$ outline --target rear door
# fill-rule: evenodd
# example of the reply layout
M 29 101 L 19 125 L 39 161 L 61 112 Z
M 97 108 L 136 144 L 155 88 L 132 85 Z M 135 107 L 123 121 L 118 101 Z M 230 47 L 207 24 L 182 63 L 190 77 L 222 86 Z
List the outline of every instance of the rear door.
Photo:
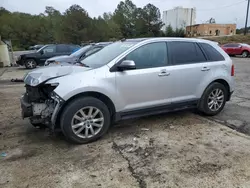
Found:
M 223 48 L 227 54 L 232 55 L 234 54 L 233 49 L 233 44 L 227 44 L 223 46 Z
M 209 65 L 204 54 L 199 46 L 195 42 L 177 41 L 168 42 L 168 46 L 171 66 L 171 71 L 170 69 L 171 74 L 169 78 L 171 78 L 172 85 L 171 90 L 172 90 L 172 94 L 171 98 L 173 103 L 195 101 L 200 97 L 196 95 L 198 91 L 203 79 L 205 78 L 209 71 Z
M 56 48 L 56 56 L 65 55 L 70 55 L 72 52 L 69 45 L 59 44 L 61 45 L 57 45 Z

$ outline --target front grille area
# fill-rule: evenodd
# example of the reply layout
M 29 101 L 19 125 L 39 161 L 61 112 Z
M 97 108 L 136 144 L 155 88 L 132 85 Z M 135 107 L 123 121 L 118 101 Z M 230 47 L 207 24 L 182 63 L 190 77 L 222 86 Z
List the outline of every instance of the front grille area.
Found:
M 28 98 L 28 102 L 43 102 L 48 98 L 44 93 L 40 87 L 34 87 L 26 85 L 25 88 L 26 86 L 26 93 Z

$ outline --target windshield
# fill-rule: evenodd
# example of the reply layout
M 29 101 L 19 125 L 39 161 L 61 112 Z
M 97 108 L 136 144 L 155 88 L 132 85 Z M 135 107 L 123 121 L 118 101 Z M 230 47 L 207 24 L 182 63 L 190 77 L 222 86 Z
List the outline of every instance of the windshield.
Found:
M 85 46 L 81 48 L 75 52 L 70 55 L 72 57 L 77 57 L 81 56 L 84 52 L 88 50 L 92 45 L 88 45 L 86 46 Z
M 44 48 L 48 46 L 49 45 L 46 45 L 37 50 L 37 52 L 39 52 L 44 49 Z
M 102 66 L 105 65 L 118 56 L 124 52 L 128 49 L 135 45 L 138 42 L 124 42 L 118 41 L 120 42 L 116 42 L 107 46 L 101 50 L 95 53 L 81 61 L 81 63 L 86 65 L 92 68 L 97 68 Z

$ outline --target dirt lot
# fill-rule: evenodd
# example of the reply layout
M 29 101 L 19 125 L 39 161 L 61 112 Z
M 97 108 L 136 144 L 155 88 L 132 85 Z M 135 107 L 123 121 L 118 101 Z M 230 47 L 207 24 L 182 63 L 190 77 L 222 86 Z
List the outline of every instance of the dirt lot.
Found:
M 19 98 L 24 89 L 23 84 L 13 84 L 8 81 L 11 74 L 21 78 L 25 70 L 8 69 L 0 79 L 0 154 L 4 152 L 8 155 L 0 158 L 0 187 L 33 187 L 59 187 L 120 187 L 193 187 L 201 188 L 212 187 L 223 187 L 227 188 L 240 187 L 250 187 L 250 137 L 244 134 L 239 133 L 223 125 L 199 116 L 190 112 L 182 112 L 149 117 L 140 119 L 122 122 L 112 128 L 108 134 L 98 141 L 87 145 L 71 145 L 66 142 L 61 134 L 51 136 L 47 130 L 42 131 L 34 128 L 27 121 L 20 118 Z M 238 105 L 236 109 L 237 97 L 234 97 L 231 103 L 227 105 L 224 111 L 216 120 L 226 124 L 226 118 L 230 116 L 231 108 L 244 112 L 247 107 Z M 235 96 L 247 94 L 241 84 Z M 247 60 L 236 60 L 238 66 L 247 65 Z M 245 124 L 249 125 L 247 120 L 241 119 Z M 239 75 L 246 76 L 246 74 L 239 72 Z M 238 83 L 242 78 L 237 78 Z M 242 71 L 238 67 L 237 71 Z

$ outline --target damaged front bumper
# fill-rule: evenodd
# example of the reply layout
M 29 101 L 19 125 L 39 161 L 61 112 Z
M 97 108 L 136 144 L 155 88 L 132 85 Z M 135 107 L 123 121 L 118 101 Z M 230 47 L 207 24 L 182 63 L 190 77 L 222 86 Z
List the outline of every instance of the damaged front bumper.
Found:
M 55 92 L 51 92 L 49 98 L 45 100 L 42 102 L 32 102 L 30 101 L 28 93 L 27 92 L 21 97 L 20 102 L 21 102 L 22 118 L 29 118 L 32 124 L 34 125 L 38 124 L 42 124 L 47 126 L 53 130 L 55 129 L 57 117 L 60 110 L 64 103 L 64 100 L 59 97 Z

